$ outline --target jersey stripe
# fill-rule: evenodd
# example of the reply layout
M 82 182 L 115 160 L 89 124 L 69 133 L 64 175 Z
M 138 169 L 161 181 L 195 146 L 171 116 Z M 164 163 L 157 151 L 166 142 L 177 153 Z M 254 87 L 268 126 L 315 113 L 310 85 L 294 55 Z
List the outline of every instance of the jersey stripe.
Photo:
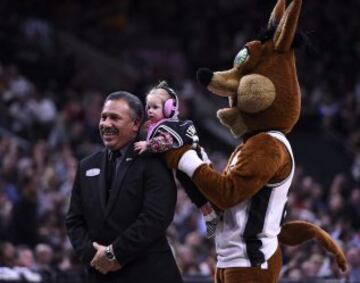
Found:
M 257 238 L 257 235 L 261 233 L 263 230 L 266 214 L 272 190 L 271 188 L 265 187 L 256 194 L 252 199 L 249 207 L 248 218 L 246 226 L 243 235 L 246 246 L 246 252 L 249 259 L 252 267 L 260 266 L 265 260 L 264 254 L 260 251 L 262 244 L 261 240 Z

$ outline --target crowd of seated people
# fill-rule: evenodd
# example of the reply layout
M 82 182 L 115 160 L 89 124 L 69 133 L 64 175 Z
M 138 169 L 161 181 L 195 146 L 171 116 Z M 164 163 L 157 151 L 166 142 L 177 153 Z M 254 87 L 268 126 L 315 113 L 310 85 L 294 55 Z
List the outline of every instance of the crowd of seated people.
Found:
M 76 273 L 81 281 L 81 267 L 74 254 L 67 237 L 63 222 L 68 206 L 77 163 L 79 159 L 101 147 L 97 126 L 103 99 L 106 93 L 87 91 L 79 94 L 73 89 L 67 101 L 61 105 L 57 104 L 53 96 L 42 93 L 34 87 L 34 83 L 24 76 L 15 65 L 1 67 L 1 93 L 2 121 L 8 121 L 2 127 L 9 130 L 2 134 L 0 140 L 0 265 L 10 267 L 25 267 L 33 271 L 39 271 L 50 278 Z M 296 174 L 289 196 L 289 206 L 288 219 L 303 219 L 322 226 L 335 238 L 344 250 L 350 263 L 350 271 L 346 274 L 340 274 L 333 259 L 320 248 L 315 241 L 300 247 L 283 247 L 284 259 L 283 279 L 302 280 L 314 278 L 341 278 L 345 277 L 359 279 L 360 265 L 360 211 L 358 206 L 360 199 L 360 187 L 349 174 L 340 173 L 334 177 L 329 187 L 324 187 L 320 180 L 315 180 L 299 165 L 296 169 Z M 168 231 L 169 238 L 184 276 L 212 276 L 216 260 L 213 241 L 206 238 L 206 230 L 200 215 L 195 207 L 178 184 L 178 198 L 174 220 Z M 209 154 L 217 170 L 222 170 L 227 158 L 221 150 L 210 150 Z
M 157 80 L 165 78 L 181 87 L 187 83 L 193 84 L 196 70 L 200 67 L 208 67 L 218 70 L 230 67 L 236 54 L 248 40 L 254 39 L 266 22 L 273 3 L 261 1 L 174 1 L 157 0 L 151 1 L 110 0 L 105 3 L 99 0 L 83 1 L 66 1 L 39 4 L 37 0 L 27 1 L 6 1 L 0 10 L 0 60 L 7 63 L 16 62 L 28 77 L 36 81 L 38 86 L 58 92 L 53 99 L 61 105 L 67 97 L 72 96 L 67 90 L 68 86 L 74 86 L 78 89 L 91 82 L 91 78 L 86 81 L 86 68 L 78 67 L 72 54 L 64 48 L 59 47 L 58 31 L 67 31 L 109 56 L 129 75 L 122 87 L 137 93 L 145 93 L 147 86 Z M 354 156 L 354 172 L 358 179 L 360 163 L 359 149 L 360 143 L 359 123 L 360 117 L 360 72 L 356 64 L 360 59 L 360 35 L 358 31 L 360 27 L 356 12 L 360 7 L 360 1 L 352 0 L 342 4 L 337 1 L 327 1 L 326 5 L 319 1 L 304 2 L 299 26 L 308 39 L 297 52 L 297 67 L 302 89 L 303 109 L 302 121 L 308 120 L 308 124 L 321 122 L 324 128 L 335 130 Z
M 190 99 L 200 91 L 193 79 L 197 67 L 227 68 L 244 42 L 256 35 L 255 23 L 262 26 L 263 12 L 271 9 L 272 3 L 257 1 L 170 1 L 123 1 L 114 12 L 109 12 L 111 5 L 119 2 L 114 0 L 97 14 L 96 10 L 102 1 L 61 1 L 48 8 L 46 3 L 42 12 L 31 8 L 34 1 L 7 1 L 0 14 L 9 13 L 10 17 L 1 17 L 0 24 L 0 261 L 0 267 L 22 267 L 39 272 L 48 280 L 66 281 L 68 277 L 81 283 L 81 268 L 68 241 L 63 223 L 68 204 L 78 160 L 101 147 L 98 132 L 99 115 L 106 92 L 86 88 L 86 80 L 79 84 L 82 70 L 76 69 L 71 54 L 62 54 L 54 39 L 57 28 L 66 28 L 81 38 L 128 66 L 132 66 L 133 82 L 122 87 L 140 95 L 159 78 L 168 78 L 180 91 L 181 99 Z M 316 127 L 333 133 L 353 156 L 353 166 L 333 176 L 330 187 L 313 177 L 310 172 L 298 165 L 289 197 L 288 219 L 304 219 L 320 225 L 335 238 L 344 250 L 351 265 L 348 274 L 340 274 L 332 258 L 314 242 L 300 247 L 283 247 L 284 263 L 283 278 L 309 282 L 314 278 L 348 278 L 349 282 L 360 282 L 360 122 L 360 72 L 355 63 L 360 60 L 359 22 L 354 14 L 360 7 L 358 1 L 348 1 L 344 6 L 335 1 L 328 1 L 325 7 L 319 0 L 304 3 L 302 23 L 317 51 L 309 55 L 299 49 L 298 63 L 302 92 L 302 107 L 301 126 L 307 128 Z M 207 239 L 201 216 L 186 196 L 179 183 L 175 218 L 167 233 L 184 276 L 212 276 L 216 260 L 213 241 Z M 209 148 L 209 154 L 217 169 L 222 170 L 227 158 L 224 150 Z M 193 109 L 184 106 L 184 113 L 191 118 Z M 87 17 L 75 19 L 85 9 Z M 205 142 L 207 137 L 199 137 Z

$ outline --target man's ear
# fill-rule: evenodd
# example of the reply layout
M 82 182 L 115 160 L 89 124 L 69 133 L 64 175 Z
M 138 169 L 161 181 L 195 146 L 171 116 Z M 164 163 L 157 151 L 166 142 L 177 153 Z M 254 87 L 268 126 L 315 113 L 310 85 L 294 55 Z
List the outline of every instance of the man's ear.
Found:
M 138 132 L 141 126 L 141 121 L 137 119 L 135 119 L 134 122 L 133 128 L 135 132 Z

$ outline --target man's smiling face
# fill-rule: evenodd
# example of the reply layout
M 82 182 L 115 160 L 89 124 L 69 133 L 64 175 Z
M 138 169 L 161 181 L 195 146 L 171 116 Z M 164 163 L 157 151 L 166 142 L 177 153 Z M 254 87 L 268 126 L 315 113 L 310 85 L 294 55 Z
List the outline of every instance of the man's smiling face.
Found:
M 100 135 L 105 146 L 107 148 L 111 150 L 117 150 L 121 148 L 135 138 L 139 130 L 140 122 L 135 120 L 132 114 L 132 112 L 128 104 L 125 100 L 121 99 L 111 100 L 106 101 L 103 107 L 99 124 Z

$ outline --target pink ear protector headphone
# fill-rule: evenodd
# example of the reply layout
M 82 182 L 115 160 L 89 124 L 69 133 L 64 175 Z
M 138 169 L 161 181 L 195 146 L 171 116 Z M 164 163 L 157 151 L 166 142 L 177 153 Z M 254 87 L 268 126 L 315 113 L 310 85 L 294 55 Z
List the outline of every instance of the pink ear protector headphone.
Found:
M 178 114 L 178 98 L 175 92 L 172 88 L 166 87 L 161 87 L 161 89 L 163 89 L 168 92 L 168 93 L 171 97 L 164 102 L 163 107 L 163 114 L 165 118 L 170 118 Z

